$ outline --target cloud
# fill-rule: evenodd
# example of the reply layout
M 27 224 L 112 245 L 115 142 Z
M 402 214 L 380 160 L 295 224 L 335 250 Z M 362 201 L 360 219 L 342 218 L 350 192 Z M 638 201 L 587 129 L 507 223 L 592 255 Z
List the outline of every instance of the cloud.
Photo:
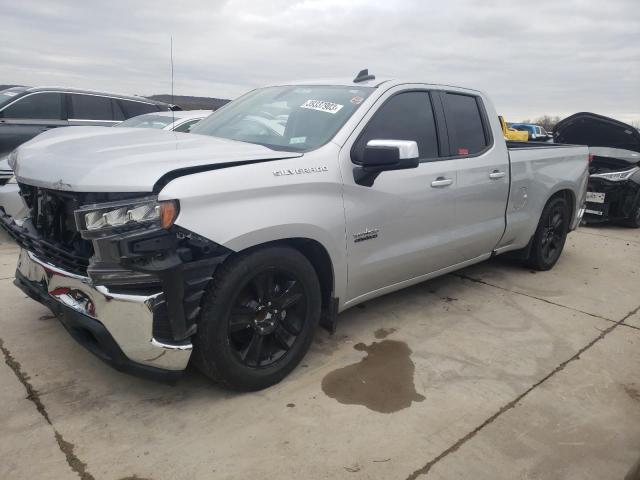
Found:
M 0 33 L 0 82 L 34 85 L 55 84 L 140 94 L 166 93 L 170 88 L 169 39 L 174 36 L 175 93 L 233 98 L 256 86 L 304 78 L 350 77 L 366 66 L 376 75 L 464 85 L 484 90 L 491 95 L 499 112 L 514 120 L 546 114 L 565 115 L 586 109 L 628 121 L 640 119 L 640 11 L 635 0 L 611 0 L 606 3 L 581 0 L 522 2 L 451 0 L 447 2 L 398 1 L 278 0 L 258 2 L 243 0 L 174 2 L 166 0 L 123 2 L 23 0 L 2 5 L 3 27 Z

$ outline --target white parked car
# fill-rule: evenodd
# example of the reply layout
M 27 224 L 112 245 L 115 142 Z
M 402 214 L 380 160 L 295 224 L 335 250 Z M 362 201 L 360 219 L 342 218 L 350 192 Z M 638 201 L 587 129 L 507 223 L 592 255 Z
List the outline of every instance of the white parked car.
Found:
M 193 110 L 191 111 L 175 111 L 157 112 L 135 116 L 114 126 L 121 128 L 146 128 L 182 132 L 188 133 L 192 127 L 213 112 L 210 110 Z

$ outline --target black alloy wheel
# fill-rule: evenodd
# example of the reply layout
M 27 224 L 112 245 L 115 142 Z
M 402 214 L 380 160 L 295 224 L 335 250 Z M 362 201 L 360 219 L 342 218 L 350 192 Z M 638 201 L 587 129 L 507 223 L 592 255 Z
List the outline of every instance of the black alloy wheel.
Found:
M 301 333 L 306 311 L 306 294 L 295 273 L 276 267 L 269 267 L 264 271 L 253 276 L 235 297 L 228 321 L 228 341 L 240 361 L 248 367 L 255 368 L 268 367 L 284 357 L 291 349 Z
M 208 377 L 234 389 L 248 391 L 262 389 L 279 382 L 297 366 L 310 347 L 321 313 L 321 288 L 315 269 L 306 257 L 294 248 L 279 245 L 258 248 L 232 256 L 214 272 L 213 279 L 203 298 L 197 333 L 192 338 L 194 349 L 192 358 L 196 366 Z
M 564 196 L 555 196 L 548 201 L 543 210 L 535 233 L 532 239 L 528 257 L 525 262 L 527 266 L 533 269 L 543 271 L 551 269 L 557 262 L 562 252 L 569 229 L 569 206 Z
M 556 260 L 564 244 L 567 229 L 566 220 L 566 207 L 561 204 L 556 204 L 547 217 L 542 236 L 541 244 L 542 250 L 542 255 L 544 262 L 548 263 Z

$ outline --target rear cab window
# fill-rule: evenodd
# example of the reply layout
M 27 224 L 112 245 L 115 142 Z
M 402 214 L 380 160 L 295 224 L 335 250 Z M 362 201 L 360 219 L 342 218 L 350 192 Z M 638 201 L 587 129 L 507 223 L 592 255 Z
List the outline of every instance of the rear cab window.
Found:
M 490 132 L 480 97 L 467 94 L 448 92 L 444 92 L 442 96 L 449 136 L 451 156 L 471 156 L 479 154 L 490 146 L 491 139 Z

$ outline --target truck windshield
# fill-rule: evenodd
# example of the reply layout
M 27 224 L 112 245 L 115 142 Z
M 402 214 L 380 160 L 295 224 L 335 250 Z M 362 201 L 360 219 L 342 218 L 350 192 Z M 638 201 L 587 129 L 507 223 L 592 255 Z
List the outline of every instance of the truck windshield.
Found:
M 279 86 L 255 90 L 230 103 L 192 128 L 191 133 L 218 137 L 258 144 L 277 150 L 306 152 L 325 144 L 330 140 L 371 93 L 373 87 L 327 86 Z

